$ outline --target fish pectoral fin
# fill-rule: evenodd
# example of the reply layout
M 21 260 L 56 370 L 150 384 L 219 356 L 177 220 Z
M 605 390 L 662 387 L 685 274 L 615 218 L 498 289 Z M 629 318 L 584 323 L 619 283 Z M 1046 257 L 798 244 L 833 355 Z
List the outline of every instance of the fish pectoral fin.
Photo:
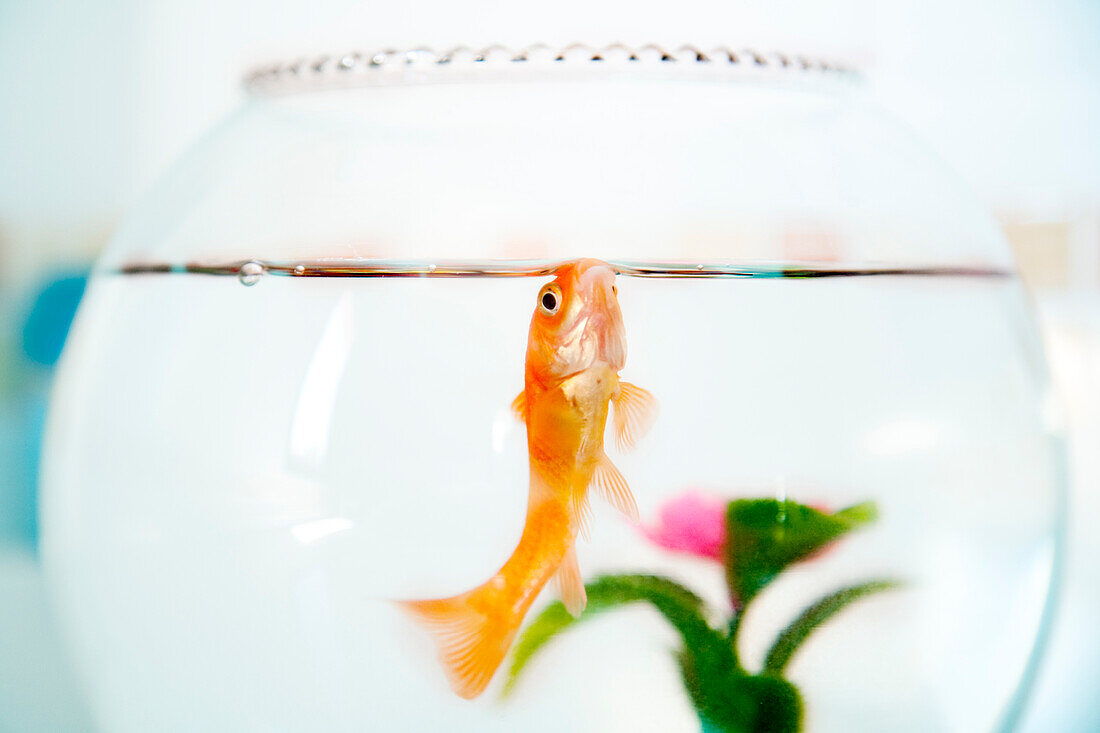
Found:
M 589 527 L 592 510 L 589 502 L 587 498 L 586 492 L 577 492 L 570 497 L 569 506 L 570 521 L 572 525 L 577 531 L 580 536 L 587 541 L 590 539 L 590 531 Z
M 639 518 L 638 507 L 627 482 L 621 473 L 605 453 L 602 453 L 593 471 L 591 486 L 608 502 L 633 522 L 637 522 Z
M 515 416 L 522 422 L 526 422 L 527 407 L 526 400 L 526 395 L 525 391 L 521 391 L 511 403 L 511 408 Z
M 557 580 L 562 602 L 569 614 L 575 618 L 580 616 L 587 604 L 587 597 L 576 554 L 575 545 L 571 544 L 565 555 L 557 572 Z
M 634 447 L 635 442 L 647 433 L 655 420 L 657 409 L 657 400 L 646 390 L 627 382 L 620 382 L 618 395 L 614 398 L 614 414 L 613 418 L 617 444 L 620 449 L 626 451 Z

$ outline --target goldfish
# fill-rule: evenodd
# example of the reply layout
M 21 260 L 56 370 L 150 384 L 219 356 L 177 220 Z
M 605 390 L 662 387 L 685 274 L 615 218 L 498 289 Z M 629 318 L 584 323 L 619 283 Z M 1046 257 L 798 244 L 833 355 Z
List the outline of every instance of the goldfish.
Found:
M 523 390 L 511 405 L 517 417 L 526 424 L 530 474 L 527 513 L 520 541 L 506 563 L 481 586 L 449 598 L 407 601 L 401 604 L 434 633 L 440 660 L 453 692 L 469 700 L 483 693 L 507 653 L 530 606 L 550 579 L 555 576 L 562 601 L 571 615 L 579 617 L 588 602 L 576 552 L 576 536 L 588 537 L 590 518 L 589 493 L 594 491 L 636 523 L 639 510 L 627 482 L 603 450 L 608 414 L 614 406 L 612 429 L 619 447 L 627 451 L 651 427 L 657 404 L 650 392 L 618 378 L 626 359 L 626 339 L 613 268 L 603 261 L 584 259 L 563 264 L 539 291 L 528 334 Z

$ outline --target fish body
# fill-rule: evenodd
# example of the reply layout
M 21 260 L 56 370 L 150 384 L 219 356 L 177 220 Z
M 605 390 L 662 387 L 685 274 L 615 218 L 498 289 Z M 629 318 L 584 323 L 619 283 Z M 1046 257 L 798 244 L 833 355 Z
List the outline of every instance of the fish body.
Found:
M 626 482 L 604 452 L 604 435 L 611 405 L 615 404 L 614 425 L 619 444 L 626 449 L 650 426 L 656 403 L 646 391 L 618 379 L 626 357 L 625 336 L 612 268 L 599 260 L 580 260 L 561 266 L 554 280 L 540 289 L 529 332 L 523 389 L 512 407 L 526 425 L 530 472 L 527 513 L 523 533 L 513 554 L 491 578 L 478 587 L 454 597 L 404 602 L 404 606 L 435 633 L 440 659 L 453 690 L 462 697 L 474 698 L 485 689 L 510 647 L 526 613 L 547 582 L 556 575 L 563 602 L 572 615 L 581 614 L 587 601 L 575 551 L 576 535 L 588 535 L 589 492 L 594 489 L 633 520 L 638 510 Z

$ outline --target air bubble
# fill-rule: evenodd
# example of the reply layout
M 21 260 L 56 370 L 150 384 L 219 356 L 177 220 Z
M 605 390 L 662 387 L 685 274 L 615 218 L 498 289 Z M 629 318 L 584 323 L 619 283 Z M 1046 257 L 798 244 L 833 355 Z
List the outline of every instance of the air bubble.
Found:
M 302 276 L 305 272 L 305 267 L 300 264 L 295 267 L 293 271 L 295 276 Z
M 257 283 L 265 272 L 263 265 L 255 261 L 251 261 L 242 265 L 238 272 L 238 278 L 241 283 L 246 286 L 251 286 Z

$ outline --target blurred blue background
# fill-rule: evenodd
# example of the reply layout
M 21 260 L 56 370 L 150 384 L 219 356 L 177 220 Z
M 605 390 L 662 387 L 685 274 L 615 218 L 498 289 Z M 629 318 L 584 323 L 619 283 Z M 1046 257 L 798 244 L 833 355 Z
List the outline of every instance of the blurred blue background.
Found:
M 37 523 L 35 493 L 38 475 L 38 459 L 52 369 L 60 356 L 65 338 L 86 284 L 86 273 L 75 274 L 57 274 L 35 289 L 31 299 L 13 321 L 19 328 L 5 340 L 15 341 L 4 349 L 4 360 L 1 381 L 4 399 L 0 406 L 0 463 L 12 468 L 0 490 L 0 534 L 33 549 L 37 541 Z
M 871 96 L 926 141 L 1000 218 L 1039 307 L 1051 363 L 1070 424 L 1074 489 L 1069 560 L 1059 616 L 1024 726 L 1027 731 L 1100 731 L 1100 701 L 1094 693 L 1100 674 L 1100 536 L 1092 528 L 1100 511 L 1100 296 L 1100 4 L 1089 0 L 1053 0 L 1044 4 L 978 0 L 905 0 L 901 2 L 778 0 L 763 5 L 735 0 L 619 3 L 565 0 L 549 5 L 421 0 L 399 3 L 270 0 L 261 7 L 238 0 L 40 0 L 0 0 L 0 731 L 92 731 L 93 727 L 52 622 L 35 557 L 37 459 L 51 375 L 89 266 L 128 207 L 182 150 L 241 101 L 238 79 L 246 68 L 266 60 L 394 46 L 588 41 L 728 44 L 833 56 L 864 68 Z
M 20 295 L 6 289 L 0 311 L 0 455 L 0 597 L 0 731 L 78 731 L 93 730 L 52 622 L 35 557 L 38 536 L 36 492 L 42 433 L 53 370 L 86 283 L 86 268 L 69 262 L 34 280 Z

